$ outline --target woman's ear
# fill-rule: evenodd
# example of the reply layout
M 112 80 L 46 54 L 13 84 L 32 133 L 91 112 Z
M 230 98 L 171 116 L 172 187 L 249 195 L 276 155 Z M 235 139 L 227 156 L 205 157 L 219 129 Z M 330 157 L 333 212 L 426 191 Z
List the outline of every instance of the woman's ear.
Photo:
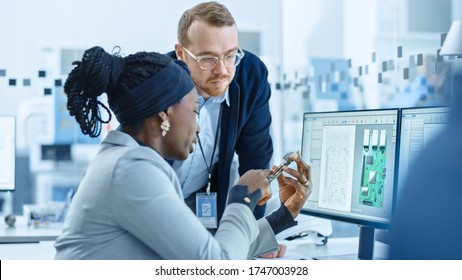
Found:
M 161 119 L 163 121 L 167 120 L 168 118 L 167 110 L 161 112 L 159 112 L 158 115 Z
M 172 115 L 174 110 L 172 105 L 169 107 L 167 109 L 163 111 L 158 113 L 158 116 L 162 119 L 160 120 L 164 121 L 168 120 L 171 115 Z
M 164 111 L 159 113 L 159 116 L 162 120 L 160 127 L 162 131 L 162 137 L 165 137 L 168 132 L 169 131 L 171 126 L 170 121 L 168 117 L 168 113 L 167 113 L 169 109 L 168 109 Z

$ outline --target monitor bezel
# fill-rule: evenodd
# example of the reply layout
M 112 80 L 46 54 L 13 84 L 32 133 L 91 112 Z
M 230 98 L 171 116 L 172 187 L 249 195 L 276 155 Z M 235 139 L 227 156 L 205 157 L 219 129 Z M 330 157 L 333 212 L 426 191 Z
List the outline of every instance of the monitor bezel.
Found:
M 303 131 L 305 131 L 305 115 L 311 115 L 340 114 L 357 113 L 372 113 L 381 111 L 384 112 L 396 112 L 396 117 L 397 133 L 396 137 L 393 184 L 392 204 L 391 205 L 391 215 L 392 217 L 397 199 L 397 189 L 399 166 L 400 128 L 401 130 L 401 110 L 398 108 L 385 108 L 383 109 L 368 109 L 356 110 L 334 111 L 312 112 L 305 112 L 303 115 Z M 319 211 L 312 209 L 302 208 L 301 213 L 317 217 L 338 221 L 379 229 L 389 229 L 391 224 L 391 219 L 385 221 L 373 220 L 346 215 L 341 215 L 338 213 L 327 213 L 324 211 Z M 304 155 L 303 149 L 304 145 L 301 146 L 301 154 Z M 302 133 L 302 144 L 303 142 L 304 133 Z

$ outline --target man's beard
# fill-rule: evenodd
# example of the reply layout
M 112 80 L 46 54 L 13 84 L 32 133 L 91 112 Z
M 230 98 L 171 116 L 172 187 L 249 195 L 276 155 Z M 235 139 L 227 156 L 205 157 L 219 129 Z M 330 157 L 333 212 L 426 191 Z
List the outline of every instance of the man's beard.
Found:
M 223 76 L 216 77 L 207 81 L 205 90 L 206 89 L 205 93 L 211 96 L 220 96 L 224 94 L 229 86 L 230 80 L 230 76 L 228 75 L 221 75 Z M 221 80 L 226 80 L 226 84 L 218 86 L 214 86 L 212 83 L 212 82 L 217 81 L 223 81 Z

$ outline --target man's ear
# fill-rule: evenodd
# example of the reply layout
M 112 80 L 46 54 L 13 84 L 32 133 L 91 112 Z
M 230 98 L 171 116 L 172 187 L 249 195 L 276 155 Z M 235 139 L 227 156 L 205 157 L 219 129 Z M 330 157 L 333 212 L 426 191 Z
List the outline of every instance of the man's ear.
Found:
M 179 44 L 175 44 L 175 52 L 178 60 L 182 60 L 183 62 L 184 58 L 184 51 L 181 45 Z

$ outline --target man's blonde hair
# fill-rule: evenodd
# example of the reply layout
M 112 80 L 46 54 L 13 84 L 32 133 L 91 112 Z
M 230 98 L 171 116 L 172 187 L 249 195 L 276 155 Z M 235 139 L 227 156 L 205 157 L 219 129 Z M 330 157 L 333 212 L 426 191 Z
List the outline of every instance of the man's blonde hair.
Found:
M 235 21 L 233 17 L 227 8 L 223 5 L 215 1 L 201 3 L 185 11 L 182 15 L 179 21 L 177 33 L 179 45 L 180 44 L 187 47 L 191 44 L 191 42 L 187 35 L 188 30 L 191 25 L 195 21 L 203 21 L 213 26 L 221 27 L 224 26 L 231 26 L 235 25 Z

